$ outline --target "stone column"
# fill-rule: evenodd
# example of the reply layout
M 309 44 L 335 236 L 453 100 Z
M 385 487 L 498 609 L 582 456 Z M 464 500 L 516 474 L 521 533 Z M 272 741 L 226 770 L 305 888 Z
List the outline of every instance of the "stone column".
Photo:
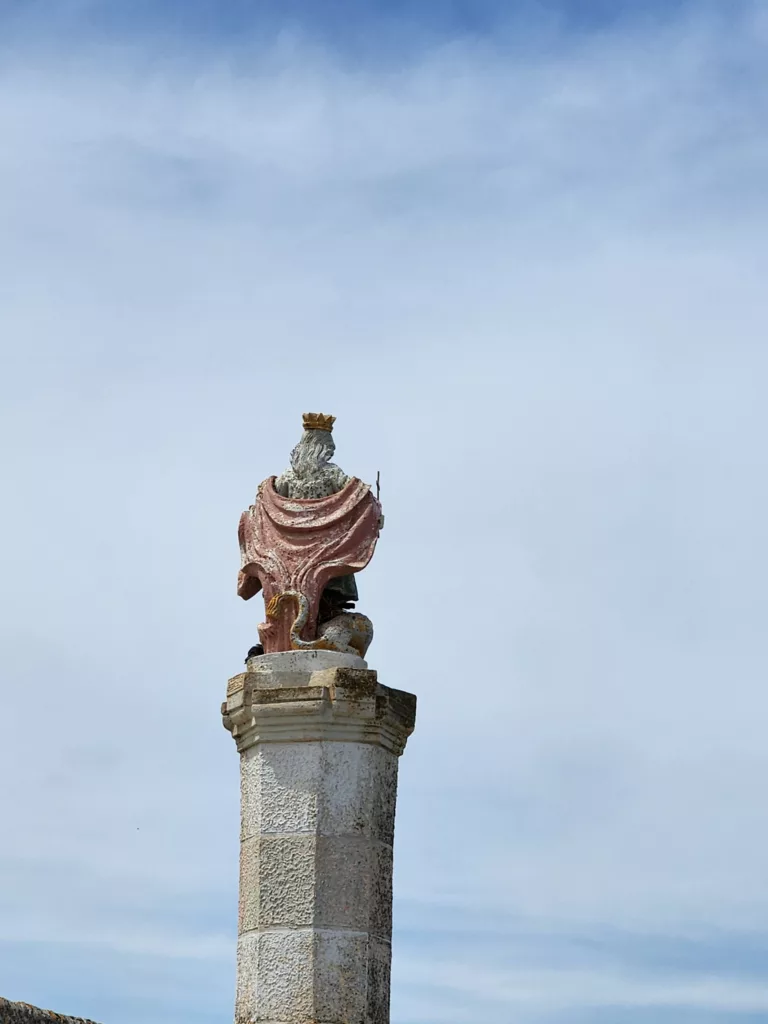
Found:
M 251 658 L 246 671 L 230 680 L 222 711 L 226 728 L 232 732 L 241 756 L 241 842 L 236 1024 L 389 1024 L 392 890 L 392 858 L 398 759 L 414 726 L 416 697 L 378 684 L 376 675 L 359 657 L 327 651 L 294 651 Z

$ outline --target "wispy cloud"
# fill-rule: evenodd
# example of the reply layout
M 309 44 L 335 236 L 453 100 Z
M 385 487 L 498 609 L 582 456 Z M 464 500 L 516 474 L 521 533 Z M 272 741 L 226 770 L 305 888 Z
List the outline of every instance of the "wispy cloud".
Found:
M 0 85 L 0 239 L 5 459 L 2 743 L 0 939 L 20 945 L 0 962 L 0 991 L 51 1006 L 63 991 L 69 1008 L 115 1024 L 151 1019 L 152 967 L 146 967 L 139 1012 L 127 963 L 193 960 L 215 992 L 230 992 L 237 874 L 237 762 L 217 715 L 223 686 L 252 642 L 259 611 L 234 601 L 235 523 L 260 479 L 283 466 L 304 406 L 337 413 L 340 464 L 370 479 L 381 469 L 388 525 L 375 561 L 361 580 L 362 606 L 377 624 L 371 660 L 384 681 L 419 692 L 419 724 L 402 764 L 397 850 L 398 938 L 396 1024 L 488 1019 L 582 1024 L 584 1007 L 624 1024 L 641 1012 L 765 1013 L 764 987 L 745 938 L 767 933 L 764 713 L 765 491 L 763 467 L 765 344 L 767 19 L 758 5 L 738 4 L 731 15 L 706 7 L 601 33 L 459 36 L 397 61 L 353 62 L 294 35 L 168 54 L 147 39 L 82 38 L 72 50 L 17 35 L 4 51 Z M 44 945 L 68 948 L 67 975 L 83 985 L 65 991 L 31 969 Z M 99 942 L 110 959 L 111 989 L 79 1008 Z M 184 1019 L 185 1007 L 163 988 L 155 1020 Z M 609 963 L 604 949 L 562 937 L 623 934 Z M 500 932 L 498 952 L 475 964 L 472 949 Z M 687 938 L 691 964 L 673 970 Z M 641 952 L 627 934 L 652 936 Z
M 732 1014 L 768 1012 L 768 988 L 765 984 L 718 978 L 691 978 L 685 975 L 661 980 L 652 975 L 640 976 L 624 972 L 606 972 L 592 969 L 572 970 L 558 968 L 522 970 L 513 966 L 491 970 L 476 965 L 469 971 L 461 960 L 437 965 L 428 958 L 401 966 L 400 975 L 403 984 L 416 983 L 450 997 L 453 993 L 481 1004 L 496 1004 L 500 1012 L 559 1012 L 580 1013 L 586 1009 L 609 1007 L 619 1014 L 626 1008 L 680 1008 Z M 469 1022 L 472 1018 L 470 1008 L 455 1011 L 450 1020 Z M 420 1019 L 444 1019 L 437 1016 Z

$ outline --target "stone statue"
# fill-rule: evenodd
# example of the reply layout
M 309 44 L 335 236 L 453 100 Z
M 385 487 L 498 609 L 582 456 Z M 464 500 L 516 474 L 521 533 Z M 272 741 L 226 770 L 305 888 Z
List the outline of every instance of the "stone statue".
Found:
M 366 566 L 372 557 L 383 522 L 381 507 L 367 484 L 346 474 L 330 461 L 335 451 L 332 433 L 335 417 L 306 412 L 302 438 L 291 453 L 290 468 L 278 477 L 270 477 L 259 486 L 255 504 L 241 515 L 239 530 L 241 568 L 238 578 L 238 594 L 246 600 L 263 590 L 267 620 L 259 626 L 261 645 L 266 653 L 295 649 L 324 649 L 364 655 L 374 634 L 371 622 L 364 616 L 350 610 L 359 597 L 354 575 Z
M 332 434 L 335 417 L 309 413 L 303 416 L 304 431 L 301 439 L 291 452 L 290 467 L 275 480 L 276 492 L 286 498 L 309 499 L 324 498 L 341 490 L 349 481 L 349 477 L 337 466 L 329 461 L 335 453 L 335 445 Z
M 306 413 L 303 418 L 304 431 L 302 437 L 290 454 L 290 466 L 275 482 L 275 491 L 284 497 L 302 499 L 319 499 L 341 491 L 348 483 L 350 479 L 341 469 L 330 461 L 335 453 L 335 445 L 332 434 L 335 417 L 320 414 Z M 330 580 L 322 594 L 318 621 L 327 621 L 341 612 L 352 608 L 359 598 L 354 575 L 350 574 Z

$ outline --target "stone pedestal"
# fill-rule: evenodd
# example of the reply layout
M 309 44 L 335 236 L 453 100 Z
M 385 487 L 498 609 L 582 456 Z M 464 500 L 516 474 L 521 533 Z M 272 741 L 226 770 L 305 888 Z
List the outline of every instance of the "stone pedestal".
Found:
M 391 950 L 392 856 L 398 759 L 414 726 L 416 697 L 382 685 L 359 657 L 326 651 L 296 652 L 258 656 L 249 661 L 247 672 L 231 678 L 222 710 L 225 727 L 232 732 L 241 756 L 241 849 L 236 1024 L 388 1024 Z

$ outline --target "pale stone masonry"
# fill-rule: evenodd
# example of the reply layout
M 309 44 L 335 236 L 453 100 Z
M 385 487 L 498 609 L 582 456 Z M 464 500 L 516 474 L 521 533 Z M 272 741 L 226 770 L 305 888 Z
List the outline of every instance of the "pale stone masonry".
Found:
M 241 756 L 241 851 L 236 1024 L 389 1024 L 392 905 L 392 862 L 398 759 L 415 724 L 415 696 L 383 686 L 358 656 L 319 650 L 270 654 L 250 659 L 247 672 L 230 679 L 223 715 L 225 726 L 232 732 Z

